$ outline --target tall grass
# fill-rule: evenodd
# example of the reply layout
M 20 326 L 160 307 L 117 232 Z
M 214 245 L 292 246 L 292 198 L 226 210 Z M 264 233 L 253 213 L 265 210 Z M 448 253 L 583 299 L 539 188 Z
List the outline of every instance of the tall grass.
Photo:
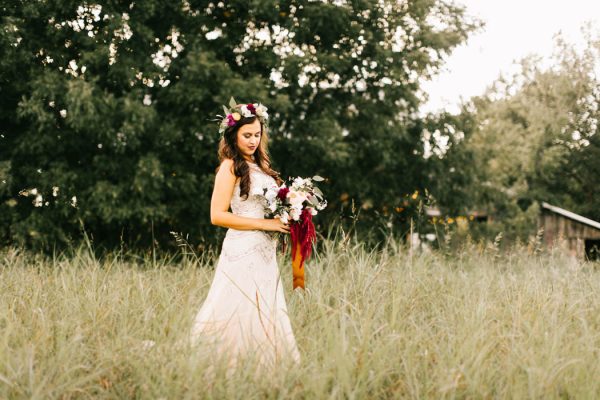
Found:
M 577 262 L 557 252 L 539 253 L 523 247 L 504 254 L 494 246 L 467 245 L 461 252 L 411 253 L 399 241 L 391 240 L 375 251 L 348 237 L 333 236 L 324 241 L 320 252 L 307 264 L 307 291 L 291 292 L 291 269 L 288 257 L 280 259 L 289 311 L 302 357 L 300 368 L 283 365 L 270 376 L 254 377 L 251 367 L 239 369 L 229 378 L 220 366 L 215 380 L 205 373 L 216 361 L 209 348 L 193 353 L 179 346 L 207 292 L 213 276 L 214 255 L 198 258 L 187 256 L 181 261 L 152 257 L 135 263 L 121 253 L 98 261 L 85 246 L 74 250 L 73 254 L 49 259 L 5 248 L 0 259 L 0 398 L 150 398 L 154 399 L 221 398 L 346 398 L 594 398 L 600 396 L 600 277 L 598 264 Z M 143 349 L 143 339 L 156 341 L 155 347 Z

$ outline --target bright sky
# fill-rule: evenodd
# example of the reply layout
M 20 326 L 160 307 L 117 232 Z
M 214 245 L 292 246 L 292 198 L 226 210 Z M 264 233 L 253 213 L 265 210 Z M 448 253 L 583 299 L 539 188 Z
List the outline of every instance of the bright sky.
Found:
M 600 0 L 454 0 L 467 6 L 467 13 L 480 17 L 486 24 L 484 30 L 472 36 L 466 45 L 457 48 L 449 58 L 442 72 L 433 81 L 423 83 L 423 88 L 429 95 L 429 101 L 421 108 L 422 112 L 446 109 L 452 112 L 457 112 L 461 97 L 465 99 L 481 94 L 501 73 L 513 70 L 515 61 L 531 53 L 547 56 L 552 54 L 555 34 L 561 31 L 569 43 L 583 43 L 583 38 L 579 29 L 589 20 L 600 31 Z

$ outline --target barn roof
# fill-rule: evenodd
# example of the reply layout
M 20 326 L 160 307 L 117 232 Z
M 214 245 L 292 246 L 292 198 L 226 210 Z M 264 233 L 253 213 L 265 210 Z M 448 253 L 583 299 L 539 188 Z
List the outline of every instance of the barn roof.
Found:
M 600 230 L 600 222 L 595 221 L 585 217 L 579 215 L 569 211 L 549 204 L 543 201 L 541 205 L 543 208 L 571 219 Z

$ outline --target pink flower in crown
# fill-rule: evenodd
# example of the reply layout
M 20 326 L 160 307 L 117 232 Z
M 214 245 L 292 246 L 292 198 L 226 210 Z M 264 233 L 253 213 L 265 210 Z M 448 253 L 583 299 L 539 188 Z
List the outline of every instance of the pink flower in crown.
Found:
M 236 122 L 232 114 L 228 114 L 227 117 L 227 121 L 228 119 L 227 125 L 230 127 L 235 125 L 236 123 Z
M 247 103 L 247 108 L 252 114 L 256 115 L 256 110 L 254 106 L 254 104 L 250 103 L 248 105 Z

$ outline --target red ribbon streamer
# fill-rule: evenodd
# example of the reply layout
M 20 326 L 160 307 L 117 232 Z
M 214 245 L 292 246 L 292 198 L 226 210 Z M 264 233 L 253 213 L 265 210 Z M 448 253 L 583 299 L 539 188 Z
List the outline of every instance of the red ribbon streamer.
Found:
M 312 245 L 316 239 L 316 233 L 314 225 L 312 221 L 312 213 L 307 209 L 303 209 L 299 221 L 292 221 L 290 228 L 292 255 L 292 260 L 295 259 L 296 252 L 292 250 L 296 248 L 297 243 L 300 243 L 301 248 L 300 255 L 303 260 L 307 260 L 310 256 L 312 251 Z

